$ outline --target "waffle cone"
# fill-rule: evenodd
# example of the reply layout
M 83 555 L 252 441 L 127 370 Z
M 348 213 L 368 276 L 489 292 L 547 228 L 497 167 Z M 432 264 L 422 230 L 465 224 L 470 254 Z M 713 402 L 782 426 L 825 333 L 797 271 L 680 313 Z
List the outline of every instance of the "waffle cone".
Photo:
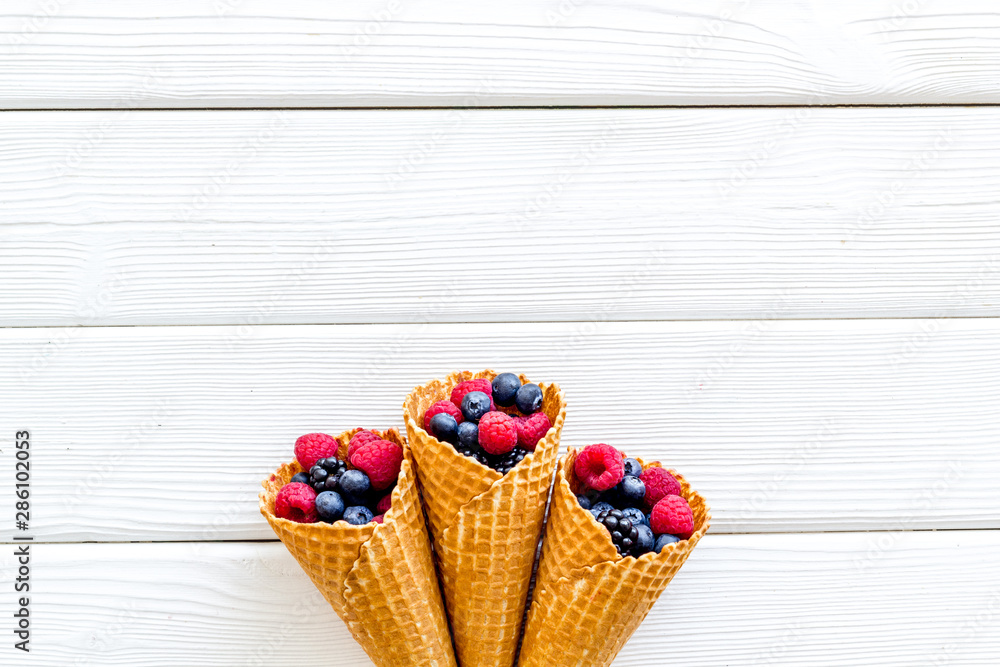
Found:
M 711 515 L 703 497 L 693 490 L 683 477 L 672 471 L 693 511 L 695 531 L 691 538 L 666 547 L 659 554 L 649 553 L 637 558 L 619 556 L 605 528 L 576 501 L 577 484 L 573 470 L 577 452 L 571 449 L 560 463 L 556 478 L 536 582 L 518 663 L 519 667 L 605 667 L 611 664 L 621 649 L 648 614 L 653 605 L 708 529 Z
M 543 409 L 553 426 L 530 454 L 505 477 L 456 451 L 452 445 L 440 442 L 422 429 L 424 411 L 435 402 L 449 398 L 451 390 L 461 381 L 476 378 L 492 379 L 498 374 L 490 370 L 479 373 L 461 372 L 414 389 L 404 402 L 404 416 L 427 510 L 458 660 L 463 667 L 511 667 L 515 660 L 530 582 L 566 410 L 562 392 L 556 384 L 539 384 L 543 392 Z
M 276 517 L 273 512 L 276 494 L 301 468 L 297 462 L 284 464 L 263 483 L 264 490 L 260 495 L 260 510 L 274 531 L 346 625 L 374 663 L 380 667 L 457 667 L 432 558 L 425 520 L 420 501 L 411 452 L 397 430 L 391 429 L 377 434 L 404 447 L 404 456 L 397 484 L 392 494 L 392 507 L 385 515 L 383 524 L 350 525 L 345 522 L 304 524 Z M 337 455 L 344 460 L 350 438 L 359 428 L 337 436 L 340 446 Z

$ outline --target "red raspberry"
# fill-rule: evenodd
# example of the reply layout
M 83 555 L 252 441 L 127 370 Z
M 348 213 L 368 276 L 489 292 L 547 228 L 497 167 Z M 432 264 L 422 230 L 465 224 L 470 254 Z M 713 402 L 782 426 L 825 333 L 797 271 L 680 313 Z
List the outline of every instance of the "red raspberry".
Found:
M 544 437 L 547 432 L 551 427 L 550 421 L 546 414 L 542 412 L 537 412 L 528 417 L 516 418 L 518 441 L 519 446 L 529 451 L 534 451 L 539 440 Z
M 370 521 L 379 524 L 383 524 L 384 522 L 384 514 L 380 514 L 375 516 L 374 516 L 372 520 Z
M 509 453 L 517 445 L 518 435 L 516 421 L 510 416 L 501 412 L 494 411 L 484 414 L 479 423 L 478 437 L 480 446 L 489 454 L 497 455 Z
M 429 424 L 432 417 L 443 412 L 449 414 L 455 418 L 457 423 L 462 423 L 463 417 L 460 409 L 449 400 L 443 400 L 435 403 L 425 412 L 423 427 L 425 431 L 430 432 Z
M 490 398 L 491 402 L 490 407 L 491 411 L 495 410 L 495 405 L 492 398 L 492 384 L 490 380 L 483 378 L 465 381 L 460 383 L 453 389 L 450 397 L 451 403 L 459 408 L 465 395 L 473 391 L 480 391 L 487 394 Z
M 308 472 L 319 459 L 336 456 L 338 449 L 338 442 L 329 435 L 321 433 L 311 433 L 299 437 L 296 441 L 294 449 L 296 459 L 304 471 Z
M 645 501 L 647 509 L 652 509 L 663 497 L 674 495 L 680 496 L 681 488 L 679 483 L 670 472 L 660 467 L 651 467 L 643 471 L 640 477 L 646 488 Z
M 650 526 L 655 534 L 671 534 L 683 539 L 691 538 L 694 526 L 693 513 L 687 501 L 683 497 L 676 495 L 670 495 L 661 499 L 653 508 L 650 518 Z
M 376 508 L 376 512 L 381 515 L 384 515 L 391 507 L 391 502 L 392 496 L 391 491 L 381 498 L 377 504 Z
M 355 434 L 351 439 L 348 446 L 347 460 L 350 461 L 356 451 L 365 445 L 375 441 L 381 440 L 381 438 L 370 430 L 364 429 Z
M 384 440 L 377 440 L 360 447 L 351 458 L 350 463 L 356 468 L 368 475 L 373 488 L 380 490 L 390 487 L 396 480 L 400 472 L 403 455 L 403 450 L 398 444 Z
M 621 453 L 613 447 L 603 443 L 586 446 L 578 455 L 575 461 L 574 470 L 578 479 L 589 488 L 601 491 L 610 489 L 617 485 L 624 477 L 624 465 Z
M 307 484 L 295 482 L 287 484 L 280 490 L 275 499 L 275 508 L 274 512 L 276 517 L 302 523 L 315 523 L 318 519 L 318 515 L 314 505 L 317 494 L 314 489 Z

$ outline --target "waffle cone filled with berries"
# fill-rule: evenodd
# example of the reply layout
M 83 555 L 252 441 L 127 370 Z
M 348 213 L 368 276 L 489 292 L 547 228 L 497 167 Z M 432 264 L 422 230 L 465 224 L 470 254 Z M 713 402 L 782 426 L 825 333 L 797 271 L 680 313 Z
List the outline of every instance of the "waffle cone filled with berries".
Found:
M 458 372 L 414 389 L 404 403 L 404 417 L 428 516 L 457 656 L 462 667 L 511 667 L 515 660 L 530 582 L 566 410 L 564 397 L 557 384 L 531 384 L 526 377 L 486 370 L 478 373 Z M 488 392 L 506 377 L 517 390 L 516 404 L 511 394 L 502 400 L 502 390 L 495 390 L 486 401 L 478 425 L 478 442 L 487 444 L 486 429 L 501 435 L 516 421 L 520 454 L 504 464 L 491 443 L 475 454 L 463 445 L 466 431 L 460 431 L 463 440 L 441 441 L 426 429 L 441 435 L 435 426 L 424 425 L 430 411 L 463 415 L 449 406 L 448 401 L 464 408 L 471 399 L 475 410 L 475 391 L 458 400 L 470 380 L 484 380 L 479 388 Z M 521 394 L 535 392 L 535 403 L 522 410 Z M 456 420 L 435 414 L 434 418 L 454 424 Z
M 669 471 L 679 485 L 679 494 L 690 506 L 690 537 L 685 531 L 684 540 L 667 534 L 660 551 L 649 551 L 637 557 L 621 554 L 612 539 L 612 534 L 578 498 L 584 487 L 574 472 L 578 451 L 572 449 L 559 463 L 542 551 L 519 660 L 518 667 L 605 667 L 611 664 L 621 649 L 645 618 L 656 601 L 709 527 L 710 513 L 704 499 L 681 476 Z M 646 464 L 638 461 L 644 473 L 660 463 Z
M 374 663 L 380 667 L 457 667 L 433 560 L 411 454 L 404 440 L 394 428 L 387 431 L 373 431 L 373 438 L 398 444 L 403 450 L 395 487 L 381 499 L 392 504 L 383 514 L 374 518 L 369 510 L 363 525 L 353 525 L 343 520 L 316 522 L 315 514 L 301 522 L 275 516 L 279 493 L 304 469 L 298 462 L 284 464 L 263 483 L 264 490 L 260 495 L 260 510 L 274 531 L 333 608 Z M 363 429 L 355 429 L 333 438 L 337 458 L 346 460 L 350 439 Z

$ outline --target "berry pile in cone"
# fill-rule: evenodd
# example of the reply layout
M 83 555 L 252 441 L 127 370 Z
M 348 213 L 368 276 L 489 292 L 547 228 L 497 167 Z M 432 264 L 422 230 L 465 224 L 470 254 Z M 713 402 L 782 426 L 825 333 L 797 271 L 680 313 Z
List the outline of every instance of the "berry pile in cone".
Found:
M 693 512 L 687 500 L 681 496 L 681 485 L 669 471 L 656 465 L 644 469 L 638 460 L 626 457 L 614 447 L 603 443 L 588 446 L 581 451 L 574 462 L 574 471 L 583 488 L 577 498 L 581 507 L 590 511 L 599 524 L 606 528 L 619 554 L 637 557 L 652 551 L 658 553 L 668 545 L 690 538 L 694 527 Z
M 440 441 L 452 444 L 458 452 L 505 476 L 530 453 L 552 426 L 548 417 L 542 410 L 544 393 L 536 383 L 523 383 L 515 373 L 500 373 L 491 382 L 484 378 L 468 380 L 455 385 L 449 399 L 436 402 L 426 410 L 423 420 L 424 430 Z
M 382 523 L 386 512 L 390 508 L 392 492 L 401 469 L 403 450 L 399 444 L 383 439 L 371 431 L 361 430 L 350 439 L 346 460 L 337 459 L 338 441 L 325 433 L 314 433 L 301 436 L 295 443 L 295 457 L 303 471 L 296 474 L 281 489 L 275 499 L 274 513 L 277 517 L 301 523 L 332 522 L 344 521 L 352 525 L 364 525 L 371 522 Z

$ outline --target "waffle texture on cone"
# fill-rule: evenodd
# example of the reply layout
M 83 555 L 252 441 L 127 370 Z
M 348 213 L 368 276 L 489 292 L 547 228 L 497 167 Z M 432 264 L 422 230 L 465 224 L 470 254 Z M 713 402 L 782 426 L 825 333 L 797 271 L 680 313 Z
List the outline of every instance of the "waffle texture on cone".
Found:
M 374 663 L 380 667 L 457 667 L 432 556 L 426 524 L 420 501 L 411 452 L 396 429 L 375 433 L 404 447 L 404 456 L 397 485 L 392 494 L 392 505 L 382 524 L 350 525 L 345 522 L 302 524 L 274 516 L 274 501 L 279 491 L 301 468 L 297 462 L 284 464 L 263 483 L 264 490 L 260 495 L 260 510 L 275 532 L 346 625 Z M 345 458 L 349 440 L 360 428 L 338 435 L 338 458 Z
M 703 497 L 691 488 L 683 477 L 672 471 L 693 511 L 695 530 L 691 538 L 666 546 L 659 555 L 653 551 L 638 558 L 619 555 L 608 533 L 575 498 L 579 490 L 573 470 L 578 451 L 571 449 L 561 461 L 557 472 L 538 572 L 518 663 L 519 667 L 607 667 L 648 614 L 653 605 L 708 529 L 711 515 Z M 656 464 L 643 464 L 644 469 Z
M 488 370 L 479 373 L 459 372 L 414 389 L 404 402 L 404 416 L 431 528 L 457 655 L 462 667 L 511 667 L 515 660 L 531 576 L 566 410 L 559 385 L 540 383 L 543 394 L 543 410 L 553 425 L 532 452 L 505 476 L 457 452 L 452 445 L 440 442 L 422 428 L 424 411 L 435 402 L 449 398 L 452 389 L 462 381 L 477 378 L 494 379 L 498 373 Z

